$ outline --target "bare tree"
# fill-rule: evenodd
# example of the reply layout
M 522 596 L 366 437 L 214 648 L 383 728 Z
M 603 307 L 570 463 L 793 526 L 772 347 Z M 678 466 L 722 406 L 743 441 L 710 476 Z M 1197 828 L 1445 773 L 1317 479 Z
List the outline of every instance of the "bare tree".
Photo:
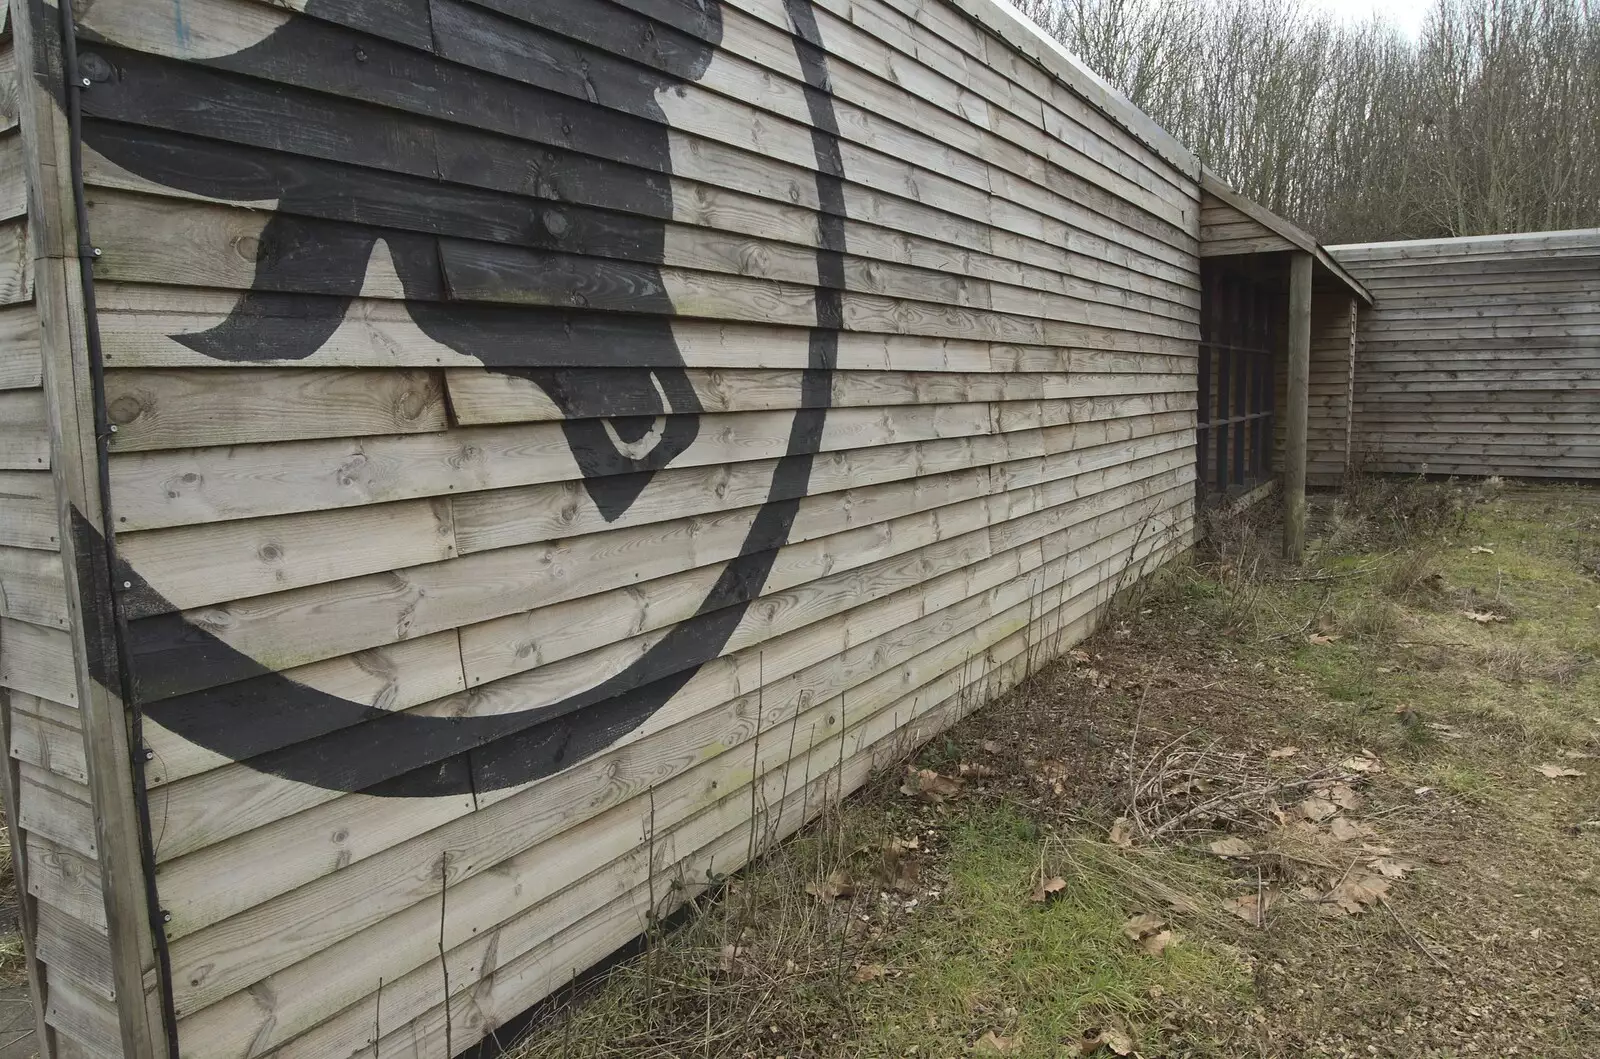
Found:
M 1186 143 L 1210 166 L 1245 193 L 1332 242 L 1600 225 L 1600 13 L 1589 0 L 1438 0 L 1419 39 L 1412 42 L 1383 20 L 1351 26 L 1309 13 L 1295 0 L 1019 0 L 1024 12 Z

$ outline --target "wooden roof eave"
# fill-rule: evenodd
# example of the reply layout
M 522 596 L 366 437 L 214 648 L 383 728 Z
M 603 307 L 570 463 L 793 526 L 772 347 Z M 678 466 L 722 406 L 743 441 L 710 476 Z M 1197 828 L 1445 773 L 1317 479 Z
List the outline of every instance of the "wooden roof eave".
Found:
M 1369 306 L 1375 302 L 1372 294 L 1326 251 L 1309 233 L 1234 190 L 1207 167 L 1201 166 L 1201 188 L 1288 241 L 1297 248 L 1311 254 L 1316 264 Z

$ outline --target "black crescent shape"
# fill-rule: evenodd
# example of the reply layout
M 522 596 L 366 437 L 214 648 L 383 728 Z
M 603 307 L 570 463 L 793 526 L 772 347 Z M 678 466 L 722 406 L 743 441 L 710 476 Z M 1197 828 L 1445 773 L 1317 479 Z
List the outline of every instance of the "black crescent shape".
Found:
M 231 673 L 235 683 L 146 702 L 144 716 L 199 745 L 259 771 L 322 788 L 391 797 L 444 796 L 506 788 L 546 777 L 606 748 L 651 717 L 709 661 L 719 656 L 766 580 L 792 528 L 822 439 L 842 323 L 844 224 L 843 169 L 824 53 L 810 0 L 784 0 L 795 29 L 794 46 L 804 74 L 818 172 L 820 247 L 818 251 L 817 326 L 811 330 L 802 399 L 769 493 L 735 559 L 731 560 L 694 616 L 676 626 L 635 662 L 588 690 L 542 707 L 491 716 L 439 717 L 387 711 L 301 685 L 240 652 L 176 612 L 140 624 L 174 624 L 159 639 L 184 643 L 185 657 Z M 262 726 L 271 726 L 279 750 L 259 754 L 251 745 Z M 158 598 L 134 571 L 123 569 L 117 576 L 134 584 L 130 590 Z M 76 531 L 92 536 L 95 529 L 84 522 Z

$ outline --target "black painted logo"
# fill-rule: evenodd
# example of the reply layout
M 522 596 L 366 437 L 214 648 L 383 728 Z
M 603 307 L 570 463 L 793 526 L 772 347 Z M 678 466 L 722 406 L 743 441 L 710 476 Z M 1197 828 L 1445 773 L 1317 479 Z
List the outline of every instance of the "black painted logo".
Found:
M 242 364 L 301 360 L 315 354 L 342 324 L 381 242 L 393 261 L 412 319 L 427 336 L 493 371 L 532 380 L 565 415 L 562 428 L 591 500 L 608 522 L 625 513 L 655 476 L 696 439 L 701 410 L 670 326 L 675 309 L 660 274 L 672 197 L 669 127 L 657 98 L 703 75 L 722 37 L 717 0 L 617 6 L 568 0 L 496 0 L 508 18 L 468 4 L 451 7 L 458 21 L 415 42 L 456 41 L 458 53 L 441 55 L 335 24 L 356 17 L 342 0 L 314 0 L 259 43 L 203 61 L 167 59 L 85 35 L 80 65 L 96 84 L 83 97 L 85 143 L 137 176 L 189 193 L 239 202 L 276 201 L 261 237 L 253 286 L 218 327 L 172 337 L 211 359 Z M 826 65 L 810 0 L 786 0 L 809 104 L 821 207 L 816 326 L 786 454 L 741 547 L 696 612 L 631 665 L 560 701 L 491 716 L 434 717 L 387 711 L 297 684 L 175 612 L 134 623 L 129 642 L 136 691 L 148 718 L 204 747 L 262 771 L 324 788 L 405 797 L 493 790 L 542 778 L 603 750 L 654 714 L 727 644 L 786 543 L 820 445 L 842 321 L 843 175 Z M 584 99 L 518 80 L 522 62 L 581 62 Z M 516 188 L 488 193 L 469 177 L 492 165 L 503 175 L 510 159 L 522 176 Z M 603 263 L 607 289 L 596 290 L 559 266 L 563 256 Z M 328 93 L 316 107 L 287 85 Z M 416 115 L 383 108 L 388 92 Z M 586 204 L 576 206 L 566 193 L 580 182 Z M 153 595 L 134 570 L 117 575 Z M 261 115 L 248 129 L 239 115 Z

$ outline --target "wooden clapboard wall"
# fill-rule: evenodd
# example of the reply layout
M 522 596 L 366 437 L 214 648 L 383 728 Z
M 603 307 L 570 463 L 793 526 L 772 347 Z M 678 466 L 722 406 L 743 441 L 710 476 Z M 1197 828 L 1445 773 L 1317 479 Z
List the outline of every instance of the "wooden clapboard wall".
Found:
M 178 1051 L 186 1057 L 439 1057 L 463 1049 L 641 931 L 646 920 L 744 862 L 754 832 L 786 835 L 824 803 L 1091 629 L 1113 591 L 1187 545 L 1193 527 L 1199 201 L 1195 162 L 989 0 L 184 0 L 102 0 L 77 10 L 85 191 L 110 423 L 109 499 L 130 681 L 148 753 L 149 836 Z
M 1356 297 L 1330 287 L 1314 287 L 1312 303 L 1307 432 L 1307 486 L 1317 488 L 1337 487 L 1342 481 L 1347 467 L 1351 432 L 1352 396 L 1358 305 Z
M 1360 320 L 1352 445 L 1372 469 L 1392 472 L 1573 478 L 1600 478 L 1600 229 L 1333 247 L 1330 252 L 1373 291 L 1378 303 Z
M 1200 254 L 1204 257 L 1283 252 L 1294 249 L 1296 244 L 1266 224 L 1208 190 L 1202 193 L 1201 207 Z
M 51 385 L 61 382 L 46 371 L 41 352 L 39 311 L 34 301 L 34 256 L 30 241 L 27 165 L 17 43 L 8 6 L 0 5 L 0 734 L 7 751 L 4 798 L 18 902 L 18 923 L 26 948 L 28 978 L 39 1029 L 27 1046 L 46 1056 L 120 1054 L 123 1046 L 115 1004 L 107 908 L 102 881 L 102 838 L 97 829 L 77 674 L 58 497 L 59 454 L 53 450 Z

